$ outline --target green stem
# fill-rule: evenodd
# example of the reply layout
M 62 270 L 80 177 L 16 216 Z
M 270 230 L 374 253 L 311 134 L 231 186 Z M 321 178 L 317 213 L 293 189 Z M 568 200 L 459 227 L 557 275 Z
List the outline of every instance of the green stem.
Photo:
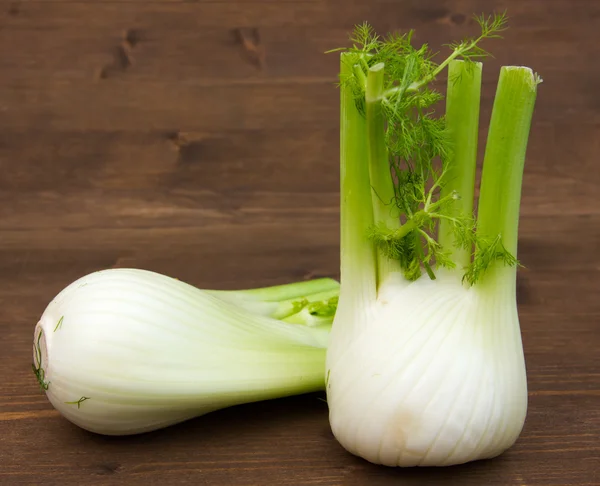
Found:
M 417 229 L 417 225 L 414 219 L 410 219 L 405 223 L 401 225 L 396 229 L 389 233 L 391 239 L 400 240 L 410 233 L 410 232 Z M 418 216 L 421 211 L 415 214 Z
M 366 88 L 366 115 L 368 142 L 368 157 L 371 187 L 371 197 L 375 224 L 381 223 L 393 230 L 399 226 L 399 216 L 392 214 L 393 201 L 395 194 L 390 170 L 388 154 L 385 137 L 385 130 L 386 124 L 382 104 L 384 76 L 384 63 L 379 63 L 369 69 Z M 377 285 L 381 284 L 392 271 L 401 271 L 398 262 L 389 259 L 381 252 L 377 252 Z
M 398 103 L 405 92 L 409 93 L 418 91 L 419 90 L 434 80 L 437 75 L 452 61 L 460 54 L 455 51 L 436 68 L 434 72 L 420 80 L 412 82 L 410 85 L 406 86 L 406 76 L 412 69 L 413 58 L 408 60 L 408 64 L 406 68 L 404 77 L 399 86 L 395 86 L 383 92 L 383 98 L 390 98 L 394 95 L 398 96 L 397 101 Z
M 482 69 L 482 63 L 468 63 L 464 61 L 454 60 L 449 64 L 446 105 L 446 124 L 452 144 L 452 155 L 445 168 L 444 181 L 439 200 L 449 197 L 455 192 L 461 198 L 452 203 L 452 212 L 456 215 L 471 216 L 473 212 L 474 191 L 477 155 L 477 147 Z M 439 242 L 447 251 L 451 251 L 451 259 L 460 269 L 469 266 L 472 251 L 462 248 L 456 248 L 452 221 L 447 219 L 441 219 L 439 229 Z
M 276 319 L 284 319 L 298 312 L 299 312 L 298 305 L 299 303 L 308 304 L 314 302 L 319 302 L 328 300 L 339 295 L 339 289 L 332 290 L 309 295 L 299 298 L 279 302 L 277 309 L 269 316 Z
M 301 325 L 309 327 L 326 326 L 331 326 L 334 318 L 333 316 L 323 316 L 311 315 L 307 308 L 297 313 L 287 317 L 281 320 L 287 323 Z
M 356 108 L 355 97 L 350 87 L 341 86 L 340 138 L 340 160 L 341 194 L 340 208 L 341 216 L 341 283 L 347 288 L 341 294 L 355 305 L 363 305 L 361 301 L 375 298 L 376 284 L 376 259 L 374 247 L 367 237 L 368 231 L 374 222 L 368 162 L 368 151 L 365 119 Z M 342 53 L 340 65 L 341 73 L 347 75 L 353 72 L 353 54 Z
M 454 50 L 449 57 L 444 60 L 431 74 L 425 77 L 420 81 L 412 83 L 408 88 L 407 91 L 418 91 L 419 89 L 433 81 L 446 67 L 448 65 L 458 57 L 464 51 Z
M 421 81 L 413 83 L 408 90 L 411 91 L 417 91 L 417 90 L 433 81 L 447 66 L 454 62 L 457 58 L 476 46 L 480 41 L 484 39 L 483 35 L 469 43 L 462 45 L 462 47 L 454 49 L 454 50 L 430 75 L 425 77 Z
M 527 146 L 539 79 L 528 67 L 502 67 L 494 103 L 490 124 L 484 160 L 480 193 L 477 230 L 480 237 L 492 239 L 499 235 L 506 250 L 516 257 L 517 251 L 518 227 L 523 170 Z M 515 274 L 517 268 L 511 268 L 511 279 Z

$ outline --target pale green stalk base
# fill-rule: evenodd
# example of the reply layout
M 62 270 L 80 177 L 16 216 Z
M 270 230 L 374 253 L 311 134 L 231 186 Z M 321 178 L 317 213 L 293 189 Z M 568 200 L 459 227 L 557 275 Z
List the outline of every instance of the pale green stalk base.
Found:
M 314 294 L 336 290 L 339 290 L 339 284 L 336 280 L 328 278 L 320 278 L 306 281 L 261 288 L 228 291 L 220 290 L 209 290 L 211 294 L 219 297 L 224 296 L 237 295 L 245 297 L 252 297 L 253 299 L 268 302 L 279 302 L 301 298 Z
M 340 204 L 341 220 L 341 281 L 344 289 L 341 293 L 342 298 L 339 305 L 343 307 L 345 298 L 351 306 L 363 307 L 363 301 L 375 299 L 376 283 L 376 254 L 372 244 L 366 236 L 374 221 L 368 162 L 368 148 L 366 132 L 366 122 L 357 109 L 352 91 L 346 87 L 341 87 L 340 149 L 341 161 L 341 200 Z M 341 56 L 341 73 L 353 72 L 353 66 L 347 62 L 353 57 L 344 53 Z
M 323 278 L 304 282 L 300 282 L 264 288 L 246 290 L 224 291 L 206 290 L 206 292 L 226 302 L 233 304 L 251 313 L 276 319 L 283 319 L 298 313 L 302 308 L 302 304 L 307 303 L 324 301 L 339 295 L 339 283 L 333 279 Z M 302 323 L 301 318 L 297 318 L 295 323 Z M 314 325 L 312 319 L 310 325 Z

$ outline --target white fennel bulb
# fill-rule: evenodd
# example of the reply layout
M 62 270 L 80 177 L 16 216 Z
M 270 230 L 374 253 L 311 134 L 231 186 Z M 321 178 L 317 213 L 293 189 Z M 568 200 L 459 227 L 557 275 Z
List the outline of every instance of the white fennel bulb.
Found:
M 323 369 L 329 329 L 326 314 L 331 305 L 321 305 L 314 298 L 330 297 L 337 294 L 337 282 L 327 279 L 257 290 L 228 292 L 200 290 L 178 280 L 148 271 L 127 269 L 111 269 L 90 274 L 69 285 L 48 305 L 35 329 L 33 365 L 37 378 L 53 406 L 68 420 L 89 431 L 112 435 L 134 434 L 157 429 L 232 405 L 320 390 L 324 387 Z M 311 305 L 323 315 L 317 325 L 291 324 L 268 316 L 289 317 Z
M 343 295 L 333 329 L 327 363 L 329 374 L 327 396 L 331 414 L 331 427 L 336 438 L 347 450 L 372 462 L 392 466 L 439 466 L 463 463 L 471 460 L 497 456 L 514 443 L 523 427 L 527 408 L 527 389 L 524 359 L 513 286 L 507 284 L 504 288 L 465 287 L 458 272 L 440 270 L 435 281 L 423 276 L 407 285 L 395 282 L 393 274 L 380 290 L 380 297 L 358 310 L 344 302 Z
M 409 37 L 390 37 L 379 41 L 364 24 L 354 32 L 355 45 L 341 56 L 341 289 L 326 359 L 326 386 L 332 432 L 344 449 L 371 462 L 391 466 L 444 466 L 497 456 L 514 444 L 523 428 L 527 409 L 526 372 L 516 300 L 517 235 L 521 185 L 528 136 L 539 79 L 528 67 L 502 67 L 491 119 L 484 160 L 477 219 L 473 211 L 482 64 L 458 60 L 480 54 L 478 42 L 504 28 L 504 16 L 481 19 L 482 37 L 455 44 L 451 56 L 440 65 L 432 64 L 429 50 L 412 48 Z M 446 118 L 435 118 L 431 107 L 441 98 L 428 85 L 445 67 L 449 67 Z

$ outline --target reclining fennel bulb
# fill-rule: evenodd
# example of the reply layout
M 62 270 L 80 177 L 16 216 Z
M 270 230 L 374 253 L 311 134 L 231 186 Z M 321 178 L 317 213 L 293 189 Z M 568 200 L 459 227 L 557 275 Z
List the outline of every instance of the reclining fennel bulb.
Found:
M 54 407 L 68 420 L 89 431 L 111 435 L 133 434 L 157 429 L 226 407 L 243 403 L 304 393 L 323 389 L 325 352 L 338 284 L 330 278 L 264 289 L 226 292 L 200 290 L 178 280 L 148 271 L 129 269 L 113 269 L 92 273 L 70 284 L 48 305 L 35 329 L 33 367 L 38 380 Z M 284 322 L 306 309 L 312 309 L 304 323 Z

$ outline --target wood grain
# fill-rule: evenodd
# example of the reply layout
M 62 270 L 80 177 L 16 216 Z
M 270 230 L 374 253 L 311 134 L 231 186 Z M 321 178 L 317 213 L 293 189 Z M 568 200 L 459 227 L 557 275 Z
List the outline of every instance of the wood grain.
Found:
M 600 3 L 590 0 L 379 0 L 350 2 L 339 0 L 143 0 L 103 1 L 0 1 L 0 367 L 0 484 L 369 485 L 600 485 L 600 259 L 599 157 L 600 153 L 600 77 L 599 58 Z M 484 67 L 481 143 L 482 147 L 500 65 L 528 65 L 543 75 L 532 130 L 523 190 L 519 256 L 526 267 L 518 275 L 518 298 L 529 383 L 529 414 L 518 444 L 499 458 L 443 470 L 398 470 L 376 467 L 349 455 L 334 441 L 328 426 L 326 406 L 318 394 L 231 408 L 158 432 L 127 438 L 106 438 L 83 432 L 61 418 L 40 392 L 30 371 L 32 329 L 48 301 L 69 282 L 89 272 L 110 267 L 141 267 L 169 274 L 201 287 L 230 288 L 266 285 L 339 274 L 338 96 L 334 86 L 338 63 L 323 51 L 345 44 L 349 28 L 367 19 L 380 30 L 417 28 L 416 40 L 436 45 L 476 32 L 470 14 L 508 9 L 512 24 L 504 39 L 488 45 L 495 55 Z

